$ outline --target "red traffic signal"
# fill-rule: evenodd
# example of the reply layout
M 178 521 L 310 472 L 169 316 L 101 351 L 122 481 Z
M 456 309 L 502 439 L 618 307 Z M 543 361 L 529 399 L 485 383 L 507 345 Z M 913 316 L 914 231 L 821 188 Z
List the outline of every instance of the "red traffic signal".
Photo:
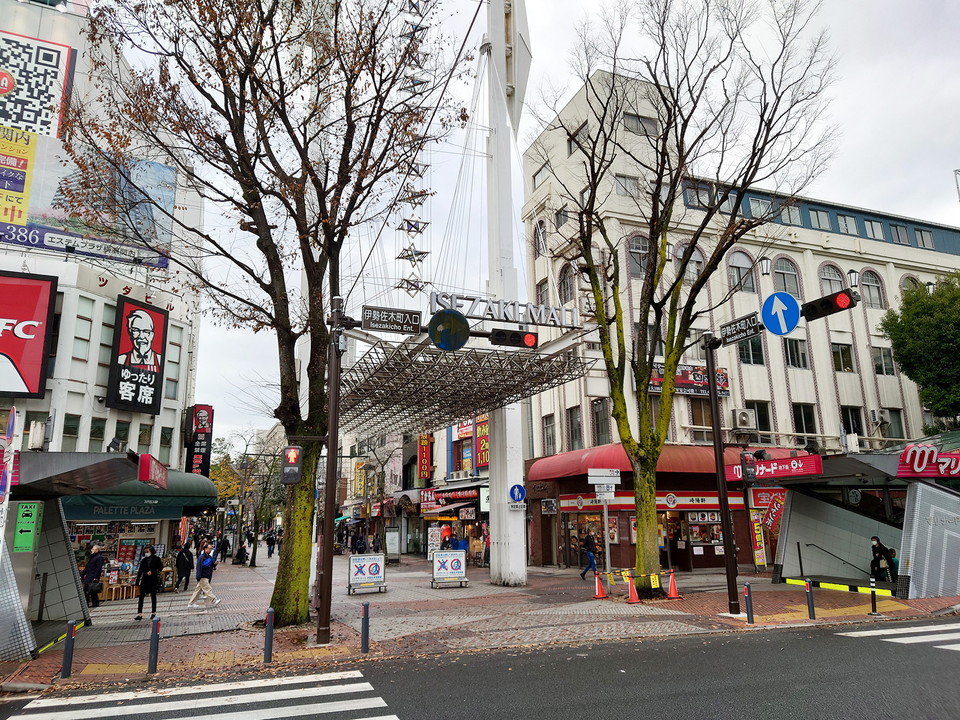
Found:
M 494 345 L 500 345 L 533 349 L 538 346 L 538 337 L 537 333 L 525 331 L 502 329 L 492 329 L 490 335 L 490 342 Z
M 808 321 L 818 319 L 839 312 L 851 309 L 857 305 L 860 299 L 859 295 L 853 289 L 844 289 L 810 302 L 803 305 L 801 311 L 802 316 Z
M 288 446 L 283 449 L 282 458 L 281 483 L 291 485 L 296 484 L 300 481 L 302 473 L 302 448 L 299 446 Z

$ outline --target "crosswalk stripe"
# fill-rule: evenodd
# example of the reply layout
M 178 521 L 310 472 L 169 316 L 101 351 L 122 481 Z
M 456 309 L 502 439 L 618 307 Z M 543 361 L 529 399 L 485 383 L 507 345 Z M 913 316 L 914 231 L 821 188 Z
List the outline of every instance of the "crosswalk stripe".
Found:
M 837 635 L 849 637 L 875 637 L 895 635 L 907 635 L 921 633 L 941 632 L 952 628 L 959 627 L 955 624 L 939 624 L 937 625 L 914 627 L 901 627 L 873 630 L 837 633 Z
M 386 706 L 386 702 L 380 697 L 306 705 L 279 707 L 273 707 L 242 712 L 242 720 L 272 720 L 277 718 L 308 717 L 312 714 L 321 714 L 352 711 Z M 237 720 L 237 711 L 230 711 L 225 713 L 207 714 L 203 716 L 204 720 Z
M 216 692 L 226 692 L 254 688 L 261 688 L 268 684 L 272 686 L 314 683 L 361 678 L 363 673 L 357 671 L 345 671 L 299 676 L 292 676 L 221 683 L 213 683 L 182 687 L 172 687 L 155 690 L 120 692 L 70 697 L 69 705 L 147 699 L 154 700 L 167 695 L 180 697 L 186 694 L 199 693 L 208 694 Z M 51 699 L 36 700 L 30 703 L 26 708 L 37 709 L 48 707 L 58 707 L 64 704 L 63 699 Z
M 44 720 L 83 720 L 87 718 L 104 718 L 129 715 L 132 708 L 139 713 L 162 712 L 208 707 L 254 704 L 294 699 L 373 691 L 373 687 L 368 683 L 354 683 L 345 685 L 329 685 L 312 688 L 303 688 L 264 692 L 195 698 L 188 700 L 163 699 L 158 702 L 122 706 L 73 709 L 43 714 Z M 25 709 L 32 709 L 29 704 Z
M 945 633 L 912 637 L 883 638 L 883 641 L 887 642 L 903 644 L 911 644 L 929 642 L 936 642 L 952 640 L 960 640 L 960 632 L 953 632 L 951 633 Z
M 950 644 L 948 645 L 939 645 L 935 646 L 936 648 L 956 651 L 960 651 L 960 644 Z

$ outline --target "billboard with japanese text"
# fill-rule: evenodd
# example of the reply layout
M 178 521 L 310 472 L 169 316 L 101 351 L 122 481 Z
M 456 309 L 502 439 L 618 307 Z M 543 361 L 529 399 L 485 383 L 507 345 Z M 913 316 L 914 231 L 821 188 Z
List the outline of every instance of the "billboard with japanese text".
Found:
M 22 397 L 43 398 L 45 391 L 47 359 L 50 351 L 57 285 L 57 277 L 0 272 L 0 353 L 0 395 L 8 397 Z
M 212 431 L 214 411 L 211 405 L 195 405 L 188 410 L 189 426 L 186 446 L 187 452 L 187 473 L 209 476 L 213 436 Z
M 124 296 L 118 296 L 113 348 L 106 402 L 108 408 L 159 415 L 164 383 L 163 368 L 167 333 L 168 315 L 166 311 Z

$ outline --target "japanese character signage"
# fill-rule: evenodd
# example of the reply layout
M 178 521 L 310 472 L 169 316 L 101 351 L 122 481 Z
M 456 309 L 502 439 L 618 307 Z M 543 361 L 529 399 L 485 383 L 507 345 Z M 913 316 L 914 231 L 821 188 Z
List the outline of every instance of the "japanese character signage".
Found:
M 167 331 L 168 315 L 166 311 L 121 295 L 117 301 L 112 363 L 110 371 L 106 403 L 108 408 L 159 415 L 163 390 L 163 364 Z
M 0 395 L 10 397 L 24 397 L 43 398 L 45 391 L 47 358 L 50 350 L 57 284 L 56 277 L 0 272 L 0 355 Z
M 190 433 L 186 444 L 187 456 L 187 472 L 205 476 L 209 475 L 213 440 L 212 429 L 214 409 L 209 405 L 196 405 L 189 409 L 190 417 Z
M 677 366 L 677 372 L 674 382 L 675 394 L 680 395 L 688 395 L 705 396 L 709 395 L 708 377 L 706 367 L 681 364 Z M 648 387 L 648 392 L 661 393 L 664 380 L 664 365 L 660 363 L 654 363 Z M 715 381 L 718 396 L 725 397 L 730 395 L 728 374 L 726 368 L 717 368 Z
M 34 171 L 37 137 L 34 133 L 0 126 L 0 221 L 20 228 L 11 228 L 10 233 L 27 235 L 25 228 L 27 220 L 31 180 Z
M 418 479 L 425 479 L 429 480 L 432 476 L 431 451 L 431 434 L 418 435 Z
M 165 465 L 149 454 L 144 453 L 139 455 L 138 462 L 138 480 L 142 483 L 163 489 L 167 489 L 168 470 Z
M 935 446 L 926 444 L 912 444 L 907 446 L 901 455 L 897 473 L 897 477 L 955 477 L 960 475 L 960 452 L 939 452 Z
M 400 334 L 417 334 L 421 332 L 422 312 L 401 309 L 364 306 L 362 310 L 362 328 L 368 330 L 399 333 Z
M 489 442 L 489 421 L 487 416 L 485 415 L 477 418 L 476 427 L 476 467 L 485 467 L 489 466 L 490 449 Z
M 759 461 L 755 462 L 756 477 L 757 481 L 762 482 L 793 477 L 819 475 L 823 473 L 822 458 L 817 454 L 813 454 L 795 457 L 771 460 Z M 725 465 L 725 477 L 728 482 L 738 481 L 742 479 L 742 468 L 740 463 Z

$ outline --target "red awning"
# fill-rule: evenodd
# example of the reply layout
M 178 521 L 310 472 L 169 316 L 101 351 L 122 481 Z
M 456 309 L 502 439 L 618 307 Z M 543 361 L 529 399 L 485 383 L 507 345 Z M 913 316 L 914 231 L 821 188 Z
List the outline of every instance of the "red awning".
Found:
M 529 482 L 581 475 L 586 475 L 591 468 L 618 469 L 622 472 L 633 472 L 621 444 L 617 443 L 553 455 L 536 460 L 529 469 L 527 480 Z M 715 459 L 713 446 L 665 445 L 659 458 L 657 466 L 657 473 L 716 474 Z M 762 448 L 771 458 L 776 459 L 808 454 L 802 450 L 764 447 L 747 449 L 752 452 Z M 725 448 L 725 465 L 739 462 L 740 448 Z

